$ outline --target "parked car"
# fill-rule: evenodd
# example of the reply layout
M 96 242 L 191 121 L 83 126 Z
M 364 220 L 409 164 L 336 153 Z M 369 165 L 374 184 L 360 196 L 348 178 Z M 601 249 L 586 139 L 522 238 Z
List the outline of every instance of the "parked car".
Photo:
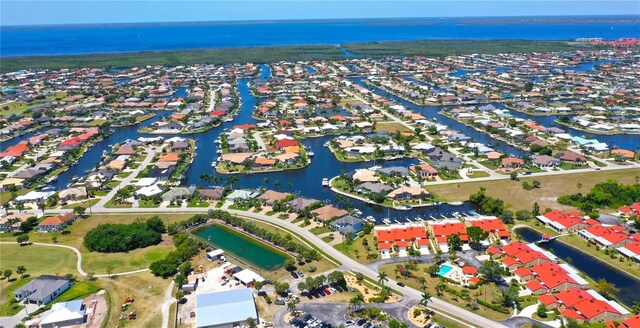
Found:
M 401 282 L 397 282 L 397 285 L 401 287 L 405 287 L 405 284 Z
M 330 293 L 329 289 L 324 289 L 324 293 L 327 295 L 331 295 L 331 291 Z
M 353 325 L 356 323 L 352 320 L 347 320 L 345 323 L 345 325 Z
M 366 323 L 368 322 L 364 319 L 361 319 L 357 321 L 357 325 L 360 326 L 362 326 Z
M 285 304 L 284 300 L 280 299 L 279 299 L 275 301 L 274 304 L 279 305 L 285 305 Z
M 298 279 L 299 278 L 297 273 L 293 271 L 292 270 L 291 274 L 294 279 Z

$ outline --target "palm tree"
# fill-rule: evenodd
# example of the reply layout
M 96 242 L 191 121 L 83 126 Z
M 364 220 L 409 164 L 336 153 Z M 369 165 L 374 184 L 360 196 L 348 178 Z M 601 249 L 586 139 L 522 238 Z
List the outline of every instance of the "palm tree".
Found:
M 270 179 L 266 177 L 263 179 L 263 181 L 265 185 L 269 183 Z
M 426 282 L 426 278 L 421 276 L 418 279 L 418 280 L 420 284 L 422 289 L 424 290 L 425 288 Z
M 294 301 L 290 301 L 287 305 L 288 310 L 293 314 L 291 315 L 297 316 L 297 310 L 296 303 Z
M 442 296 L 444 291 L 446 290 L 446 285 L 442 279 L 441 279 L 435 287 L 436 292 L 438 296 Z
M 422 293 L 420 302 L 419 303 L 420 306 L 426 307 L 429 302 L 431 301 L 431 297 L 432 297 L 430 293 L 429 292 L 426 292 Z
M 351 298 L 349 301 L 350 306 L 355 307 L 353 308 L 358 309 L 364 302 L 364 297 L 362 294 L 358 293 L 358 294 Z
M 279 180 L 275 180 L 277 181 L 274 181 L 274 187 L 277 189 L 279 189 L 280 185 L 281 187 L 281 182 Z
M 287 186 L 290 190 L 293 186 L 293 183 L 290 181 L 288 183 L 287 181 Z
M 388 277 L 388 275 L 384 272 L 380 272 L 377 277 L 378 277 L 378 281 L 384 288 L 385 282 L 387 282 L 389 280 Z
M 581 184 L 583 183 L 577 183 L 577 185 L 576 185 L 579 191 L 580 191 L 583 185 Z

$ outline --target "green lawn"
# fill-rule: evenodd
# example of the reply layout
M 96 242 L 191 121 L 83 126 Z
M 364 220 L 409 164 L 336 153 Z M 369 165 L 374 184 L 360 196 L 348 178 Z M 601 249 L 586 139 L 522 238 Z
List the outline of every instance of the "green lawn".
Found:
M 309 230 L 313 233 L 313 234 L 318 235 L 329 232 L 334 231 L 327 226 L 323 226 L 321 227 L 315 227 Z
M 159 207 L 159 204 L 157 204 L 152 200 L 140 200 L 139 203 L 139 207 L 142 208 L 155 208 Z
M 105 205 L 104 207 L 107 208 L 132 208 L 132 205 L 130 204 L 116 204 L 111 200 L 109 200 Z
M 75 203 L 69 204 L 60 208 L 65 209 L 75 209 L 73 208 L 80 206 L 78 207 L 88 208 L 90 203 L 91 206 L 93 206 L 99 202 L 101 200 L 99 199 L 92 199 L 88 201 L 86 201 L 86 200 L 79 203 Z M 88 214 L 88 209 L 87 212 Z
M 467 173 L 467 177 L 472 178 L 479 178 L 488 177 L 489 175 L 487 172 L 483 171 L 477 171 L 477 170 L 470 173 Z
M 14 244 L 0 244 L 0 271 L 9 270 L 13 270 L 12 282 L 5 279 L 0 280 L 0 285 L 3 295 L 7 295 L 34 278 L 44 274 L 48 274 L 63 275 L 69 273 L 77 275 L 76 264 L 77 257 L 73 251 L 62 248 L 50 247 L 33 245 L 25 246 L 21 246 Z M 0 316 L 15 315 L 22 307 L 12 309 L 7 303 L 6 296 L 0 299 Z M 27 270 L 23 279 L 16 273 L 16 268 L 22 264 Z

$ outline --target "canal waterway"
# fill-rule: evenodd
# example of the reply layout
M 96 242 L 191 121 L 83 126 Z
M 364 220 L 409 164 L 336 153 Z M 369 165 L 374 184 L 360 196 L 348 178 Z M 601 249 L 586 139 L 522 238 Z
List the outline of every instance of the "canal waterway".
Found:
M 554 241 L 549 243 L 541 243 L 538 246 L 546 250 L 552 250 L 555 255 L 564 260 L 571 257 L 571 265 L 595 281 L 600 279 L 604 279 L 608 282 L 613 284 L 620 290 L 616 296 L 620 301 L 629 306 L 635 301 L 640 300 L 638 293 L 640 290 L 640 280 L 629 275 L 583 252 L 576 248 L 559 241 Z M 541 240 L 541 234 L 535 230 L 530 228 L 518 228 L 514 232 L 521 236 L 523 240 L 529 243 L 535 242 Z
M 467 201 L 462 206 L 453 206 L 446 204 L 430 207 L 415 208 L 410 211 L 398 211 L 366 203 L 355 199 L 347 198 L 341 203 L 336 202 L 336 195 L 328 188 L 322 188 L 322 179 L 337 176 L 345 172 L 349 173 L 361 168 L 366 168 L 375 164 L 383 167 L 398 166 L 408 166 L 419 162 L 415 159 L 408 158 L 390 161 L 347 163 L 338 161 L 324 144 L 336 136 L 327 136 L 302 140 L 305 148 L 315 153 L 310 165 L 303 169 L 257 174 L 238 174 L 238 188 L 258 189 L 262 187 L 276 189 L 275 184 L 279 182 L 281 190 L 302 196 L 325 201 L 339 207 L 345 208 L 352 207 L 362 211 L 363 217 L 372 216 L 380 223 L 387 217 L 393 221 L 405 222 L 419 217 L 426 220 L 432 218 L 451 217 L 454 212 L 467 212 L 472 209 Z M 233 122 L 224 122 L 220 126 L 198 134 L 177 136 L 194 139 L 197 147 L 196 155 L 186 174 L 184 184 L 190 186 L 207 186 L 211 184 L 199 178 L 204 174 L 217 174 L 211 164 L 217 158 L 215 141 L 222 133 L 236 125 L 259 122 L 252 117 L 254 106 L 261 98 L 251 95 L 249 84 L 251 78 L 242 78 L 237 80 L 241 106 Z M 57 180 L 50 185 L 57 190 L 66 188 L 74 177 L 81 177 L 97 166 L 104 151 L 109 151 L 114 144 L 130 140 L 134 140 L 140 137 L 149 137 L 157 135 L 139 133 L 137 129 L 150 125 L 173 112 L 167 111 L 156 111 L 156 116 L 142 123 L 138 126 L 113 127 L 114 133 L 97 142 L 74 164 L 58 176 Z M 45 127 L 1 143 L 3 148 L 29 138 L 52 127 Z M 271 72 L 267 66 L 261 65 L 260 79 L 267 80 L 271 78 Z M 469 195 L 461 195 L 462 200 Z M 265 183 L 267 177 L 269 182 Z
M 273 270 L 281 267 L 288 258 L 287 255 L 252 238 L 232 230 L 229 228 L 218 225 L 212 225 L 210 226 L 196 229 L 193 234 L 202 240 L 222 249 L 237 258 L 263 270 Z

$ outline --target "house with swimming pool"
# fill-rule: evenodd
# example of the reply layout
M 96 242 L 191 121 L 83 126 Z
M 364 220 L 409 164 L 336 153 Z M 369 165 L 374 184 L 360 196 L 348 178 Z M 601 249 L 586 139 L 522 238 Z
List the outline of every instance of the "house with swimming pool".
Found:
M 410 249 L 421 252 L 419 254 L 429 254 L 429 241 L 425 225 L 414 223 L 412 224 L 398 224 L 387 226 L 379 226 L 374 228 L 378 242 L 378 248 L 381 253 L 381 259 L 389 258 L 393 256 L 402 257 L 408 256 Z

